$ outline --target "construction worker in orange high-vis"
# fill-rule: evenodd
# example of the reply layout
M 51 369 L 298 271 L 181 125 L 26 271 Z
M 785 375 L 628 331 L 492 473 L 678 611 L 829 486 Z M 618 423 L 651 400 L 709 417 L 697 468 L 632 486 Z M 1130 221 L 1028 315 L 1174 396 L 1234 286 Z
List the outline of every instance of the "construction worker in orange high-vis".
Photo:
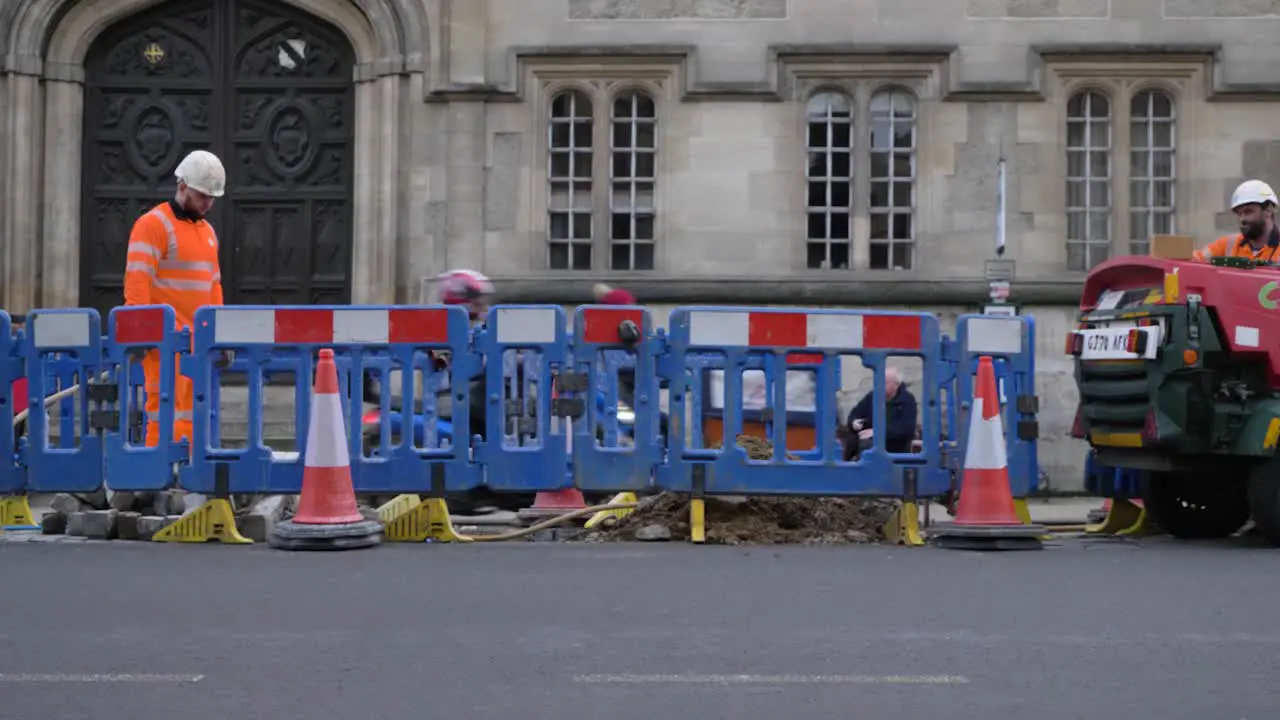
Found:
M 174 198 L 152 208 L 135 222 L 129 240 L 124 292 L 126 306 L 165 304 L 173 308 L 178 328 L 191 328 L 197 308 L 209 305 L 221 305 L 223 301 L 217 235 L 205 217 L 218 197 L 224 195 L 226 178 L 224 166 L 213 153 L 197 149 L 187 155 L 176 167 L 177 188 Z M 147 419 L 146 446 L 155 448 L 159 440 L 160 358 L 158 350 L 149 350 L 143 358 Z M 174 441 L 192 437 L 193 385 L 189 378 L 175 371 L 174 404 Z
M 1262 262 L 1280 263 L 1280 232 L 1275 223 L 1275 214 L 1278 201 L 1275 191 L 1265 182 L 1255 179 L 1246 181 L 1238 186 L 1232 195 L 1231 208 L 1237 217 L 1241 232 L 1236 235 L 1222 236 L 1192 255 L 1194 260 L 1206 262 L 1212 257 L 1243 257 Z

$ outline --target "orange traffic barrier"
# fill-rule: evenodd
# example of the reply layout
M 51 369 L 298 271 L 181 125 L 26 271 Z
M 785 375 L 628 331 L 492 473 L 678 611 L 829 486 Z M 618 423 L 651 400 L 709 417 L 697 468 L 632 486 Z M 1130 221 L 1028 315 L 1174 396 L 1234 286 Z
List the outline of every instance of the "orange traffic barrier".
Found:
M 944 548 L 987 550 L 1043 549 L 1041 537 L 1047 532 L 1043 526 L 1023 523 L 1017 514 L 1008 475 L 1006 441 L 1003 430 L 992 359 L 984 356 L 980 358 L 968 432 L 964 469 L 954 522 L 937 525 L 929 535 L 934 544 Z

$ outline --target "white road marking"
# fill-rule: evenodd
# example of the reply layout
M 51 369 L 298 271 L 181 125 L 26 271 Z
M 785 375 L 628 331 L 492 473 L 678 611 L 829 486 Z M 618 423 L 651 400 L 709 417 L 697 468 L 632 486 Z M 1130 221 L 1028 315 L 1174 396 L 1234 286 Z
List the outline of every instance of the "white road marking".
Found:
M 51 674 L 35 673 L 0 673 L 0 683 L 194 683 L 202 681 L 205 676 L 201 674 L 73 674 L 55 673 Z
M 574 676 L 573 682 L 599 684 L 665 684 L 669 683 L 730 685 L 737 684 L 892 684 L 945 685 L 967 684 L 970 680 L 966 676 L 950 675 L 799 675 L 703 674 L 584 674 Z

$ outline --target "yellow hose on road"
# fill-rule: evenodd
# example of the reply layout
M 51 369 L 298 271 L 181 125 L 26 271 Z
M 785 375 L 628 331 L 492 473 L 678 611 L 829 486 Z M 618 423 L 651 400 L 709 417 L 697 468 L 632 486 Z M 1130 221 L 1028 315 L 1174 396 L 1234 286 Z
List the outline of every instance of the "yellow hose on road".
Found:
M 516 531 L 495 535 L 486 535 L 470 536 L 458 534 L 457 536 L 463 542 L 493 542 L 517 539 L 580 517 L 587 516 L 603 511 L 625 509 L 633 509 L 637 507 L 638 503 L 615 503 L 592 506 L 576 510 L 544 520 L 528 527 Z

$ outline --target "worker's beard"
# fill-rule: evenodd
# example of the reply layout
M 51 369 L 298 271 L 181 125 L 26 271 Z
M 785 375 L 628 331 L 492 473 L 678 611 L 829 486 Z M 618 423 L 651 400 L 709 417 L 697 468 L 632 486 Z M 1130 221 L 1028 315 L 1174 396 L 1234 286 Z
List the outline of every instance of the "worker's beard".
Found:
M 1266 228 L 1264 219 L 1258 220 L 1242 224 L 1241 229 L 1242 234 L 1245 239 L 1251 242 L 1256 241 L 1262 238 Z
M 175 199 L 185 215 L 192 221 L 200 221 L 204 219 L 205 213 L 201 212 L 194 207 L 189 195 L 181 193 Z

